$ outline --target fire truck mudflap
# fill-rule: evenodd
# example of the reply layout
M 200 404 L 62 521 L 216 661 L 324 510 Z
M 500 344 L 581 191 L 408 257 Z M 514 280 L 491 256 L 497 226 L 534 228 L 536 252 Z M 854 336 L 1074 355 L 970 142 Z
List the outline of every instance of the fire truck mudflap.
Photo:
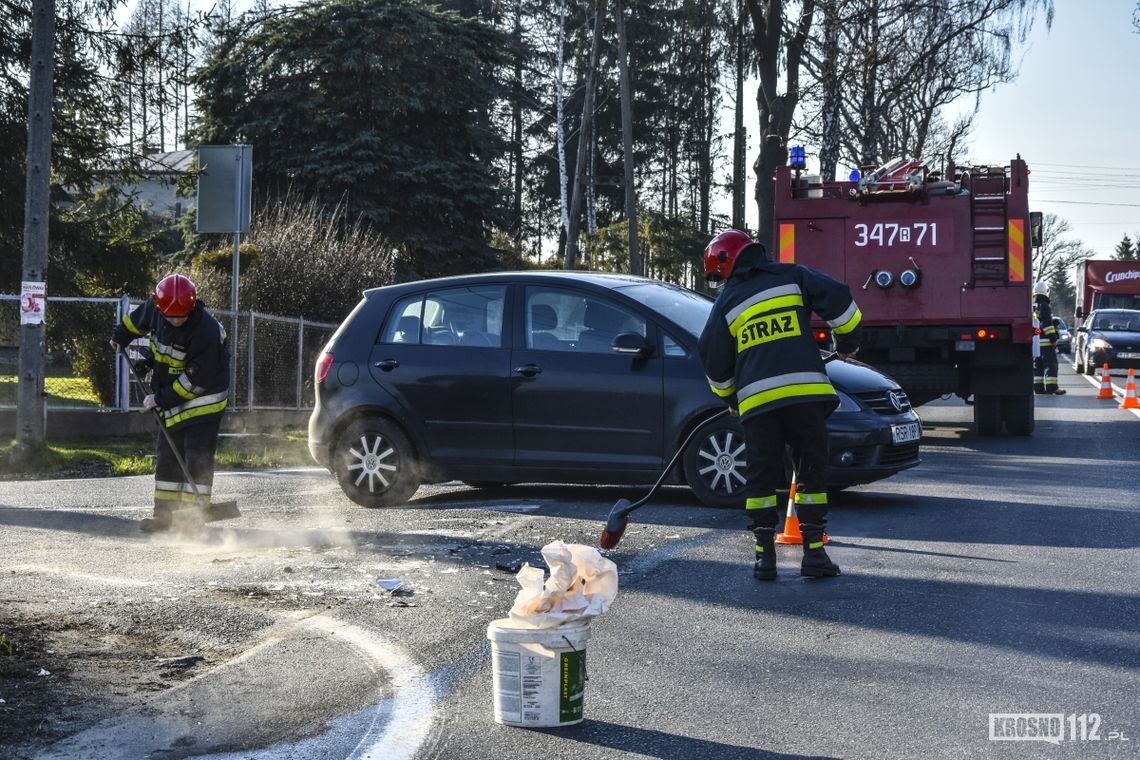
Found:
M 957 395 L 972 404 L 977 434 L 1031 435 L 1034 425 L 1032 367 L 1034 330 L 1031 311 L 1031 232 L 1038 217 L 1028 211 L 1028 169 L 1019 156 L 1007 166 L 946 167 L 945 173 L 933 173 L 923 163 L 898 159 L 849 181 L 825 182 L 803 176 L 790 166 L 777 171 L 774 251 L 779 261 L 802 263 L 849 283 L 863 314 L 863 341 L 858 358 L 896 378 L 916 406 L 942 396 Z M 825 325 L 816 326 L 822 344 L 830 341 Z

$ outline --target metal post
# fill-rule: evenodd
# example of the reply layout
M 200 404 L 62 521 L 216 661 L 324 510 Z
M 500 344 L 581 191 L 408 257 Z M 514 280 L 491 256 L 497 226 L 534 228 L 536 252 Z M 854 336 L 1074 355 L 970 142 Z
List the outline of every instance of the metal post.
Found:
M 296 398 L 296 408 L 299 409 L 303 408 L 302 403 L 303 381 L 304 369 L 304 326 L 305 324 L 303 316 L 299 318 L 297 350 L 298 350 L 297 365 Z
M 249 314 L 249 332 L 247 338 L 247 399 L 248 409 L 252 412 L 254 403 L 254 368 L 255 346 L 255 313 L 252 309 Z
M 22 282 L 43 283 L 46 303 L 46 269 L 49 239 L 51 154 L 55 34 L 54 0 L 33 0 L 32 39 L 28 108 L 27 165 Z M 19 354 L 19 377 L 17 393 L 17 438 L 25 454 L 45 446 L 47 408 L 44 387 L 45 342 L 46 324 L 42 321 L 22 324 Z
M 238 344 L 238 331 L 239 317 L 238 313 L 239 283 L 240 232 L 235 232 L 233 245 L 231 283 L 231 308 L 232 312 L 230 341 L 233 348 L 231 352 L 230 383 L 230 405 L 236 405 L 236 352 Z
M 119 410 L 125 412 L 129 411 L 130 401 L 129 397 L 130 387 L 129 369 L 126 364 L 126 346 L 122 346 L 123 351 L 117 352 L 115 362 L 117 397 L 119 401 L 118 406 Z M 116 325 L 121 324 L 123 316 L 130 312 L 130 301 L 128 295 L 123 295 L 119 300 L 116 311 L 117 318 Z

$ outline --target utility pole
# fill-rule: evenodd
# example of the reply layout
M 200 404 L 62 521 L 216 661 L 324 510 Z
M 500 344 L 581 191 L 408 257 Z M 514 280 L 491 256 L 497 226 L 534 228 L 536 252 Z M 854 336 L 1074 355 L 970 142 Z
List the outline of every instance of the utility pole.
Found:
M 50 204 L 50 182 L 54 64 L 55 0 L 33 0 L 32 40 L 28 116 L 28 131 L 26 165 L 26 198 L 22 277 L 22 294 L 43 293 L 38 318 L 25 317 L 25 303 L 21 302 L 21 340 L 19 354 L 19 380 L 17 398 L 17 423 L 18 457 L 28 457 L 45 446 L 46 400 L 44 390 L 45 324 L 42 313 L 46 303 L 46 268 L 48 256 Z M 35 296 L 26 295 L 30 302 L 28 311 L 35 311 Z

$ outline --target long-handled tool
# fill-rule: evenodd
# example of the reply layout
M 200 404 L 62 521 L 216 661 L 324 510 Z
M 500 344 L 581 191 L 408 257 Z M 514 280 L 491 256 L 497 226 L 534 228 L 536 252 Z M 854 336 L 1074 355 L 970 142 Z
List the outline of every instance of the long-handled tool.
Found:
M 197 505 L 201 509 L 205 522 L 211 522 L 236 518 L 242 516 L 236 501 L 212 501 L 207 505 L 198 486 L 190 474 L 189 469 L 180 451 L 166 427 L 156 407 L 152 411 L 159 428 L 176 459 L 186 480 L 192 487 Z M 142 393 L 147 396 L 148 390 L 136 370 L 133 363 L 124 350 L 124 358 L 129 368 L 130 374 Z
M 680 445 L 662 472 L 659 478 L 642 498 L 632 503 L 626 498 L 619 499 L 611 510 L 606 523 L 601 532 L 600 545 L 602 549 L 613 549 L 618 545 L 628 525 L 630 514 L 649 500 L 655 493 L 668 475 L 695 435 L 704 425 L 729 413 L 727 408 L 715 414 L 693 429 Z
M 630 514 L 653 496 L 699 429 L 709 422 L 729 413 L 729 409 L 725 409 L 710 417 L 692 430 L 682 443 L 648 493 L 636 502 L 631 503 L 626 499 L 621 499 L 614 505 L 602 530 L 599 543 L 602 549 L 613 549 L 618 545 L 628 525 Z M 834 351 L 822 357 L 825 365 L 838 357 L 838 353 Z

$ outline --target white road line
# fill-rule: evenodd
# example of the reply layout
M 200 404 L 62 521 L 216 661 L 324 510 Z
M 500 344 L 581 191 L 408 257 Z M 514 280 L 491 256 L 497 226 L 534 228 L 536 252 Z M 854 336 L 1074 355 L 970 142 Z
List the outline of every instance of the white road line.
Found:
M 435 691 L 427 677 L 410 656 L 398 646 L 382 640 L 362 628 L 321 616 L 315 616 L 300 622 L 304 626 L 320 630 L 341 639 L 372 659 L 388 674 L 393 694 L 387 719 L 381 727 L 376 726 L 381 712 L 377 710 L 369 727 L 357 746 L 349 756 L 350 760 L 412 760 L 429 734 L 433 724 L 436 698 Z

